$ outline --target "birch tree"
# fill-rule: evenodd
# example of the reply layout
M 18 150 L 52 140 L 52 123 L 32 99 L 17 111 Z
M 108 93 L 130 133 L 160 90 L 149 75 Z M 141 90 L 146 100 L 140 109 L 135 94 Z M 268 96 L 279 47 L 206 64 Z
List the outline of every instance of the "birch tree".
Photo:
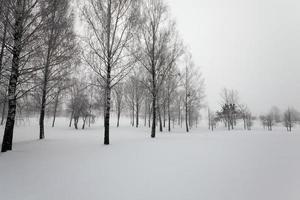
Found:
M 184 101 L 185 119 L 185 124 L 186 132 L 189 132 L 191 125 L 192 127 L 193 116 L 196 112 L 196 114 L 194 118 L 197 118 L 199 114 L 199 111 L 201 108 L 202 99 L 204 98 L 204 79 L 202 78 L 202 74 L 200 73 L 199 68 L 196 68 L 191 55 L 190 53 L 187 53 L 185 59 L 185 66 L 183 76 Z
M 24 87 L 23 83 L 27 82 L 31 79 L 34 74 L 34 71 L 36 71 L 36 66 L 32 65 L 29 67 L 28 63 L 32 58 L 37 45 L 38 44 L 34 42 L 38 39 L 38 33 L 41 27 L 42 22 L 40 9 L 38 8 L 39 2 L 38 0 L 16 0 L 14 1 L 10 1 L 9 7 L 13 17 L 11 23 L 11 34 L 13 38 L 13 44 L 10 50 L 12 57 L 12 65 L 10 69 L 9 79 L 8 94 L 8 111 L 6 123 L 4 133 L 2 147 L 1 151 L 5 152 L 12 149 L 13 132 L 14 130 L 16 112 L 17 100 L 19 98 L 25 94 L 32 89 L 31 85 L 28 87 Z
M 119 127 L 120 122 L 120 118 L 122 110 L 124 106 L 122 103 L 123 103 L 124 97 L 124 85 L 122 84 L 117 85 L 114 89 L 114 96 L 116 109 L 117 119 L 117 127 Z
M 174 35 L 176 32 L 176 27 L 174 21 L 170 18 L 167 5 L 161 0 L 144 0 L 142 7 L 140 27 L 140 33 L 138 38 L 139 52 L 138 58 L 141 64 L 145 69 L 148 76 L 145 81 L 145 86 L 149 91 L 151 95 L 152 99 L 152 114 L 151 137 L 155 139 L 156 133 L 156 126 L 158 106 L 158 93 L 166 77 L 167 73 L 173 66 L 167 61 L 170 61 L 168 51 L 174 43 Z
M 44 129 L 44 122 L 46 106 L 55 99 L 56 93 L 53 91 L 60 82 L 60 79 L 64 78 L 69 72 L 71 64 L 67 62 L 73 57 L 75 50 L 75 35 L 73 31 L 73 27 L 74 21 L 72 12 L 70 10 L 69 0 L 44 0 L 41 7 L 43 15 L 42 14 L 42 19 L 44 23 L 42 31 L 42 44 L 40 48 L 40 52 L 41 64 L 44 68 L 41 70 L 40 87 L 41 94 L 40 117 L 39 121 L 40 131 L 39 138 L 43 140 L 45 136 Z M 64 65 L 65 62 L 68 65 Z
M 130 45 L 132 42 L 135 34 L 139 11 L 138 9 L 139 1 L 135 0 L 88 0 L 83 9 L 83 15 L 88 31 L 85 39 L 86 45 L 84 48 L 88 49 L 84 55 L 84 59 L 86 62 L 97 75 L 99 86 L 104 89 L 104 144 L 107 145 L 110 143 L 109 138 L 110 114 L 111 106 L 111 94 L 112 88 L 122 80 L 130 71 L 133 66 L 135 59 L 132 59 Z

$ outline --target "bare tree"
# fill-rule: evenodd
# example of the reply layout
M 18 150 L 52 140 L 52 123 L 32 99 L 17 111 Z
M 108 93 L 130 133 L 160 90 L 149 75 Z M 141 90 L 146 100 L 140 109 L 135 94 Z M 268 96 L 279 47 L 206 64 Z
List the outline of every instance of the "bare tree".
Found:
M 159 99 L 158 93 L 166 77 L 168 72 L 174 65 L 178 56 L 180 42 L 178 39 L 175 25 L 173 20 L 171 20 L 168 14 L 168 8 L 162 0 L 144 0 L 142 7 L 142 15 L 140 25 L 140 33 L 138 38 L 139 54 L 136 56 L 148 74 L 144 84 L 151 94 L 152 100 L 152 115 L 151 136 L 153 139 L 156 135 L 156 131 L 157 111 L 159 111 L 159 119 L 161 119 L 160 111 L 157 104 Z M 170 53 L 173 49 L 177 52 Z
M 131 117 L 131 126 L 134 127 L 135 123 L 135 94 L 136 96 L 135 89 L 135 83 L 133 78 L 132 80 L 131 76 L 126 82 L 125 84 L 124 93 L 126 104 Z
M 194 62 L 192 60 L 191 54 L 187 53 L 185 59 L 185 63 L 183 83 L 184 95 L 185 118 L 185 122 L 186 132 L 189 132 L 190 128 L 192 125 L 193 118 L 192 115 L 196 113 L 195 119 L 199 114 L 198 110 L 199 111 L 202 106 L 201 104 L 204 97 L 204 79 L 202 78 L 202 74 L 200 73 L 199 68 L 195 68 Z
M 3 81 L 2 80 L 3 76 L 3 72 L 5 57 L 5 53 L 6 53 L 8 49 L 7 47 L 9 42 L 8 42 L 10 34 L 9 36 L 10 14 L 11 14 L 10 11 L 11 2 L 10 0 L 4 1 L 2 0 L 0 3 L 1 3 L 0 14 L 0 22 L 2 25 L 2 26 L 0 25 L 0 42 L 1 46 L 0 53 L 0 81 L 1 85 L 3 85 Z
M 75 50 L 75 35 L 73 31 L 73 25 L 74 21 L 72 12 L 70 12 L 69 0 L 43 0 L 42 9 L 42 20 L 44 21 L 44 25 L 42 31 L 42 39 L 43 45 L 40 46 L 40 51 L 41 65 L 43 65 L 43 70 L 41 70 L 41 76 L 40 80 L 41 84 L 41 98 L 40 117 L 39 121 L 40 131 L 39 138 L 43 140 L 45 136 L 44 129 L 44 122 L 46 106 L 57 97 L 57 94 L 53 91 L 60 82 L 60 79 L 64 78 L 69 72 L 71 64 L 67 62 L 73 57 Z
M 176 90 L 179 88 L 181 79 L 182 78 L 180 73 L 178 69 L 174 68 L 168 72 L 165 85 L 166 85 L 166 102 L 167 106 L 168 124 L 168 130 L 170 133 L 171 129 L 171 105 L 176 101 L 174 101 L 176 93 Z
M 220 95 L 221 97 L 221 111 L 218 112 L 218 117 L 224 121 L 225 127 L 229 128 L 227 129 L 229 130 L 234 129 L 238 115 L 239 111 L 238 112 L 239 102 L 239 96 L 237 91 L 235 90 L 224 88 L 223 89 Z
M 89 0 L 84 7 L 82 12 L 88 29 L 88 33 L 86 41 L 86 46 L 87 50 L 84 55 L 84 60 L 98 76 L 99 87 L 103 88 L 105 93 L 104 110 L 104 144 L 109 145 L 109 135 L 111 100 L 111 90 L 116 85 L 128 74 L 133 66 L 135 59 L 132 59 L 131 54 L 132 54 L 130 46 L 134 36 L 139 12 L 138 7 L 139 3 L 135 0 Z
M 83 81 L 76 78 L 72 79 L 72 84 L 70 88 L 69 87 L 70 93 L 70 98 L 71 96 L 68 106 L 68 108 L 71 113 L 71 117 L 70 124 L 72 123 L 72 120 L 74 120 L 74 125 L 75 129 L 79 129 L 78 128 L 79 119 L 82 118 L 83 120 L 83 124 L 82 129 L 86 128 L 85 127 L 86 120 L 89 115 L 89 101 L 88 96 L 86 93 L 87 87 L 88 89 L 87 84 Z
M 53 93 L 54 98 L 53 109 L 53 114 L 52 127 L 56 126 L 55 125 L 55 122 L 57 114 L 57 109 L 59 105 L 60 105 L 62 100 L 66 95 L 63 95 L 63 92 L 67 92 L 67 91 L 71 85 L 71 78 L 68 76 L 71 74 L 65 73 L 68 71 L 61 71 L 62 74 L 64 74 L 64 76 L 60 76 L 60 78 L 57 83 L 55 88 L 53 88 L 54 92 Z
M 119 127 L 120 122 L 120 118 L 122 110 L 124 106 L 122 103 L 124 99 L 124 85 L 122 84 L 118 84 L 120 85 L 116 85 L 116 87 L 114 89 L 114 96 L 116 109 L 117 115 L 117 127 Z
M 280 113 L 279 109 L 275 106 L 273 106 L 270 110 L 268 114 L 267 113 L 264 117 L 260 118 L 265 120 L 265 122 L 264 122 L 266 126 L 269 131 L 272 131 L 272 129 L 275 124 L 280 122 L 281 120 Z
M 11 29 L 11 33 L 13 36 L 13 45 L 10 51 L 12 54 L 12 65 L 10 71 L 9 79 L 8 96 L 8 111 L 5 129 L 3 138 L 2 149 L 2 153 L 12 149 L 13 132 L 14 128 L 16 111 L 17 99 L 25 94 L 32 89 L 32 85 L 26 88 L 21 83 L 28 82 L 33 77 L 36 66 L 27 67 L 28 62 L 32 59 L 33 52 L 35 51 L 37 44 L 33 42 L 37 40 L 37 34 L 41 27 L 42 22 L 41 17 L 41 12 L 38 8 L 39 0 L 17 0 L 13 1 L 10 1 L 10 13 L 13 13 L 13 18 L 10 24 L 12 24 Z
M 215 127 L 216 129 L 217 121 L 216 116 L 214 112 L 209 109 L 208 110 L 208 122 L 209 130 L 214 131 Z
M 283 118 L 283 122 L 284 126 L 288 129 L 286 130 L 290 132 L 292 131 L 292 127 L 294 127 L 294 126 L 300 118 L 298 117 L 300 116 L 299 112 L 292 108 L 288 108 L 284 113 Z

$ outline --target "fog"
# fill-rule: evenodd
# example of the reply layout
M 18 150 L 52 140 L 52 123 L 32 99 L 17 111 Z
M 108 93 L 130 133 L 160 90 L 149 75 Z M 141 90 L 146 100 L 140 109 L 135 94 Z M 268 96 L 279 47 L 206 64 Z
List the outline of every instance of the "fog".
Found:
M 241 0 L 169 0 L 169 4 L 171 8 L 171 14 L 177 21 L 180 33 L 189 47 L 196 63 L 201 69 L 206 80 L 206 100 L 211 108 L 218 109 L 220 99 L 219 97 L 221 89 L 224 87 L 235 89 L 239 91 L 241 101 L 247 103 L 253 112 L 257 114 L 268 111 L 272 105 L 276 105 L 282 110 L 289 106 L 300 108 L 299 93 L 300 89 L 299 74 L 300 70 L 299 66 L 300 62 L 300 2 L 295 0 L 255 0 L 251 1 Z

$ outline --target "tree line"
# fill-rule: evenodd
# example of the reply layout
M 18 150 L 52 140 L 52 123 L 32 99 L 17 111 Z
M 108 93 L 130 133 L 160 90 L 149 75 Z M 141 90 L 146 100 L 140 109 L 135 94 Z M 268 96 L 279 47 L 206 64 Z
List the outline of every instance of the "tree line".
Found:
M 168 5 L 162 0 L 93 0 L 83 1 L 77 9 L 70 0 L 0 0 L 0 60 L 1 124 L 5 126 L 1 152 L 12 150 L 13 135 L 15 123 L 19 116 L 39 113 L 39 139 L 45 139 L 44 119 L 46 115 L 53 115 L 52 126 L 55 126 L 55 118 L 65 106 L 70 119 L 69 126 L 73 125 L 77 130 L 81 119 L 83 129 L 94 122 L 99 113 L 103 113 L 104 125 L 104 144 L 110 144 L 109 136 L 110 120 L 112 109 L 116 111 L 119 126 L 120 117 L 125 108 L 131 116 L 133 126 L 140 127 L 140 116 L 144 116 L 144 125 L 148 125 L 151 129 L 151 138 L 156 137 L 156 129 L 162 130 L 167 125 L 169 132 L 176 123 L 182 126 L 184 120 L 187 133 L 192 126 L 197 125 L 204 96 L 204 80 L 199 70 L 195 65 L 191 55 L 185 46 L 176 29 L 176 24 L 170 15 Z M 80 18 L 81 33 L 76 32 L 75 21 Z
M 274 125 L 282 125 L 286 128 L 288 132 L 291 132 L 293 127 L 300 122 L 300 113 L 295 109 L 291 107 L 286 109 L 282 114 L 277 106 L 273 106 L 268 113 L 257 116 L 259 117 L 253 116 L 249 108 L 246 104 L 241 103 L 238 92 L 235 90 L 225 88 L 221 91 L 220 98 L 221 96 L 220 110 L 215 112 L 208 109 L 208 125 L 209 129 L 213 131 L 217 126 L 219 124 L 224 124 L 224 127 L 228 129 L 229 131 L 235 129 L 238 123 L 238 121 L 242 121 L 243 127 L 246 130 L 251 130 L 253 125 L 254 121 L 258 119 L 261 123 L 264 129 L 272 131 Z

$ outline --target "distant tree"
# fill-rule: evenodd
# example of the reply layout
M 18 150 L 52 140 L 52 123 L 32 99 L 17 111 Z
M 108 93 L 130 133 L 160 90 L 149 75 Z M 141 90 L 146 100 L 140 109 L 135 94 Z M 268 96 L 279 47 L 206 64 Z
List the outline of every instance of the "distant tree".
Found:
M 275 106 L 273 106 L 270 110 L 268 114 L 265 115 L 260 117 L 262 121 L 263 120 L 264 120 L 263 123 L 264 127 L 268 127 L 266 128 L 270 131 L 272 131 L 272 129 L 275 124 L 280 122 L 281 120 L 280 113 L 279 109 Z
M 161 95 L 159 98 L 159 93 L 169 70 L 174 67 L 174 63 L 179 55 L 181 42 L 178 40 L 177 33 L 174 21 L 168 16 L 168 6 L 161 0 L 146 0 L 142 2 L 141 13 L 141 20 L 139 24 L 140 35 L 138 35 L 137 45 L 138 53 L 135 55 L 139 62 L 144 68 L 147 75 L 144 84 L 151 95 L 152 118 L 151 133 L 151 137 L 155 139 L 156 133 L 157 116 L 161 122 L 161 115 L 158 103 L 161 103 Z
M 252 115 L 248 107 L 244 104 L 239 104 L 239 110 L 238 117 L 241 117 L 243 121 L 245 131 L 246 130 L 251 130 L 251 128 L 253 124 Z
M 40 73 L 40 77 L 39 81 L 41 86 L 40 91 L 41 95 L 40 116 L 39 122 L 40 130 L 39 138 L 43 140 L 45 136 L 44 125 L 44 121 L 46 108 L 49 103 L 54 100 L 57 95 L 55 92 L 55 88 L 61 83 L 60 80 L 64 78 L 69 72 L 71 64 L 68 62 L 72 59 L 75 52 L 75 35 L 73 29 L 74 19 L 73 15 L 70 11 L 70 0 L 43 0 L 42 6 L 42 20 L 45 22 L 41 32 L 42 38 L 42 44 L 39 48 L 40 56 L 40 62 L 43 68 Z
M 209 130 L 213 131 L 216 127 L 217 121 L 215 113 L 213 112 L 209 109 L 208 110 L 208 122 Z
M 272 131 L 272 128 L 275 123 L 275 118 L 272 112 L 270 112 L 270 113 L 266 115 L 266 124 L 269 131 Z
M 193 118 L 193 113 L 197 113 L 198 116 L 198 111 L 200 110 L 201 106 L 202 100 L 204 97 L 204 80 L 201 73 L 198 68 L 196 68 L 191 55 L 190 53 L 187 53 L 185 57 L 185 66 L 182 79 L 183 84 L 184 96 L 183 100 L 184 102 L 185 118 L 186 132 L 189 132 L 191 125 L 192 127 L 192 122 L 196 117 Z
M 299 112 L 292 108 L 288 108 L 284 113 L 283 118 L 283 122 L 284 126 L 288 129 L 286 130 L 290 132 L 292 131 L 292 127 L 294 127 L 294 126 L 300 118 L 298 117 L 300 116 Z
M 68 105 L 68 108 L 71 113 L 70 125 L 71 124 L 73 119 L 74 121 L 74 125 L 75 129 L 79 129 L 78 128 L 79 119 L 82 118 L 83 122 L 82 129 L 86 128 L 85 127 L 87 117 L 88 118 L 90 113 L 89 108 L 90 103 L 89 102 L 88 95 L 86 94 L 87 88 L 87 84 L 82 81 L 78 79 L 74 78 L 72 81 L 72 84 L 69 90 L 70 90 L 70 101 Z
M 266 129 L 267 125 L 267 117 L 264 115 L 260 115 L 259 118 L 261 122 L 261 124 L 262 124 L 264 129 Z
M 274 105 L 271 109 L 269 114 L 273 116 L 274 120 L 274 123 L 280 123 L 282 121 L 281 117 L 281 113 L 279 108 L 275 106 Z
M 225 125 L 228 129 L 229 130 L 234 129 L 235 124 L 236 126 L 236 121 L 238 116 L 239 96 L 237 91 L 236 90 L 232 90 L 225 88 L 224 88 L 221 93 L 221 111 L 218 112 L 219 118 L 223 120 Z
M 116 85 L 117 86 L 113 89 L 114 93 L 113 94 L 116 108 L 117 116 L 117 127 L 119 127 L 121 113 L 124 106 L 123 102 L 124 98 L 124 84 L 123 83 Z
M 182 77 L 178 69 L 176 68 L 174 68 L 168 72 L 167 77 L 165 82 L 166 96 L 165 96 L 167 108 L 168 122 L 168 130 L 170 133 L 171 129 L 171 121 L 172 115 L 171 117 L 172 107 L 171 109 L 172 104 L 176 103 L 174 99 L 175 99 L 176 95 L 176 90 L 179 88 L 181 79 Z

